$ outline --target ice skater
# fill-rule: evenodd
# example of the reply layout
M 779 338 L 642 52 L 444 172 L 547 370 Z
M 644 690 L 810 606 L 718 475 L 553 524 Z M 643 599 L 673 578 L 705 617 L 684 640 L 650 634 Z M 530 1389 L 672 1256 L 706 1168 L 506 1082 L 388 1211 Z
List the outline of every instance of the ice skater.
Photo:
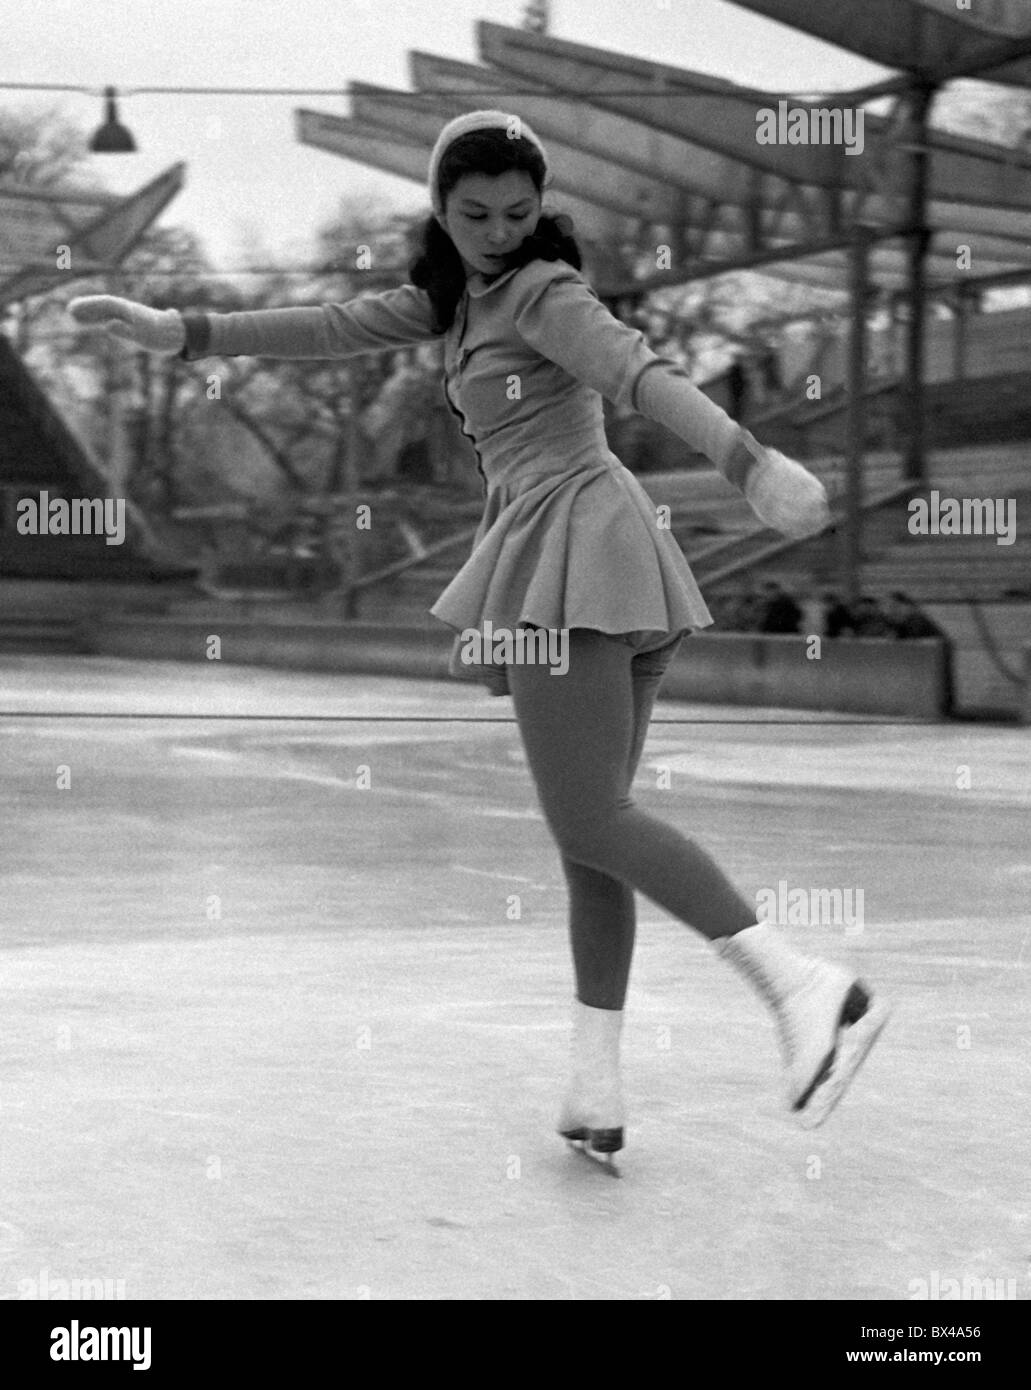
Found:
M 887 1019 L 888 1005 L 848 970 L 801 955 L 777 926 L 757 921 L 757 913 L 699 843 L 636 806 L 631 791 L 661 679 L 682 639 L 712 621 L 683 553 L 638 481 L 607 448 L 602 396 L 666 426 L 710 461 L 744 495 L 761 521 L 791 538 L 816 534 L 830 519 L 825 489 L 806 469 L 758 441 L 693 385 L 678 365 L 650 351 L 642 334 L 610 315 L 579 272 L 583 262 L 568 219 L 541 211 L 549 174 L 546 150 L 525 121 L 507 112 L 481 109 L 445 125 L 431 153 L 428 180 L 432 210 L 404 286 L 339 303 L 223 314 L 160 310 L 108 295 L 78 298 L 69 307 L 77 323 L 100 326 L 140 347 L 193 360 L 207 355 L 329 359 L 443 338 L 445 353 L 444 393 L 475 448 L 485 494 L 484 512 L 469 558 L 430 610 L 454 631 L 449 670 L 511 699 L 541 809 L 558 849 L 567 884 L 574 977 L 571 1078 L 558 1121 L 558 1132 L 593 1156 L 612 1155 L 623 1147 L 625 1122 L 619 1059 L 623 1013 L 635 937 L 635 890 L 698 931 L 753 985 L 774 1014 L 786 1069 L 788 1105 L 807 1127 L 821 1123 L 842 1095 Z M 565 636 L 569 668 L 557 676 L 545 660 L 500 660 L 495 647 L 471 661 L 462 635 L 489 625 L 495 632 Z

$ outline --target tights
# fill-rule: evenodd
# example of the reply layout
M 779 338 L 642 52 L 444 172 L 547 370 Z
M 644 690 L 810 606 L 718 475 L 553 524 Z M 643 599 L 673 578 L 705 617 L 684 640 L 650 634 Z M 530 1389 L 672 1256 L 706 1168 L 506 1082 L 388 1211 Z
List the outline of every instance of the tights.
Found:
M 544 817 L 557 844 L 569 890 L 570 935 L 578 999 L 591 1007 L 614 1010 L 623 1008 L 635 939 L 635 889 L 710 939 L 728 936 L 755 924 L 756 914 L 702 847 L 670 825 L 637 808 L 631 796 L 632 781 L 640 759 L 659 684 L 678 643 L 651 653 L 636 653 L 621 636 L 578 627 L 569 631 L 567 672 L 554 676 L 546 664 L 508 665 L 507 676 L 518 725 Z

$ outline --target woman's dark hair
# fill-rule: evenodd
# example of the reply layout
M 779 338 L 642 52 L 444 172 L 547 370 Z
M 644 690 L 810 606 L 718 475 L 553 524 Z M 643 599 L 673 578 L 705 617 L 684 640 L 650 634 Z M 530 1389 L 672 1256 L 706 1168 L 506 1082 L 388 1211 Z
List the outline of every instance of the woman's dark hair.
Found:
M 438 185 L 443 206 L 462 176 L 473 173 L 496 177 L 514 169 L 528 173 L 539 195 L 543 189 L 545 164 L 535 144 L 523 138 L 512 138 L 500 127 L 466 133 L 452 142 L 445 151 L 438 168 Z M 466 272 L 459 254 L 449 235 L 431 214 L 417 232 L 417 247 L 409 265 L 410 282 L 426 291 L 433 307 L 436 331 L 444 333 L 451 325 L 466 282 Z M 541 213 L 534 232 L 527 236 L 506 266 L 507 270 L 539 258 L 550 261 L 561 259 L 579 271 L 583 260 L 573 233 L 572 220 L 565 214 Z

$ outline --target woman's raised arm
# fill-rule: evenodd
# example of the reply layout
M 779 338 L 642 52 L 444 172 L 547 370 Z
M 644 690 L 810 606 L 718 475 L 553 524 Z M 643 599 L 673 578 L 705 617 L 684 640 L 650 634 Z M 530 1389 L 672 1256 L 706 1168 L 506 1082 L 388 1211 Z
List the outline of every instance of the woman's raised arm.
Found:
M 799 464 L 760 443 L 691 382 L 679 365 L 652 352 L 641 333 L 612 316 L 575 269 L 563 263 L 536 262 L 524 269 L 514 315 L 517 330 L 530 345 L 570 374 L 614 401 L 662 424 L 708 458 L 745 496 L 761 522 L 791 537 L 803 537 L 821 530 L 831 520 L 824 484 Z
M 69 312 L 79 324 L 101 327 L 147 351 L 168 355 L 180 355 L 188 360 L 206 356 L 259 356 L 300 359 L 336 358 L 433 340 L 442 336 L 433 326 L 431 303 L 425 291 L 408 283 L 395 289 L 362 295 L 343 303 L 223 313 L 152 309 L 132 301 L 108 295 L 80 297 L 69 302 Z

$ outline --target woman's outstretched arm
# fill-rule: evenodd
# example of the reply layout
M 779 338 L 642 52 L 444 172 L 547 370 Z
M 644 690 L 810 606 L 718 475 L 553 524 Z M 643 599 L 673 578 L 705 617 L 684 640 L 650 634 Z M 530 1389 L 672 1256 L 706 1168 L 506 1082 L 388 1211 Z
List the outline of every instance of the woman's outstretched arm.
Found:
M 70 302 L 69 311 L 77 323 L 101 327 L 147 350 L 192 360 L 206 356 L 259 356 L 300 359 L 336 358 L 432 340 L 443 336 L 433 327 L 431 303 L 424 290 L 408 284 L 395 289 L 362 295 L 342 303 L 225 313 L 151 309 L 136 302 L 111 296 L 83 296 Z
M 708 458 L 721 473 L 744 494 L 761 521 L 788 536 L 803 537 L 821 529 L 831 520 L 825 490 L 819 479 L 777 451 L 765 447 L 692 383 L 679 365 L 651 351 L 640 332 L 619 321 L 603 305 L 576 270 L 564 263 L 539 261 L 523 269 L 514 312 L 515 327 L 526 342 L 570 374 L 614 401 L 662 424 Z

